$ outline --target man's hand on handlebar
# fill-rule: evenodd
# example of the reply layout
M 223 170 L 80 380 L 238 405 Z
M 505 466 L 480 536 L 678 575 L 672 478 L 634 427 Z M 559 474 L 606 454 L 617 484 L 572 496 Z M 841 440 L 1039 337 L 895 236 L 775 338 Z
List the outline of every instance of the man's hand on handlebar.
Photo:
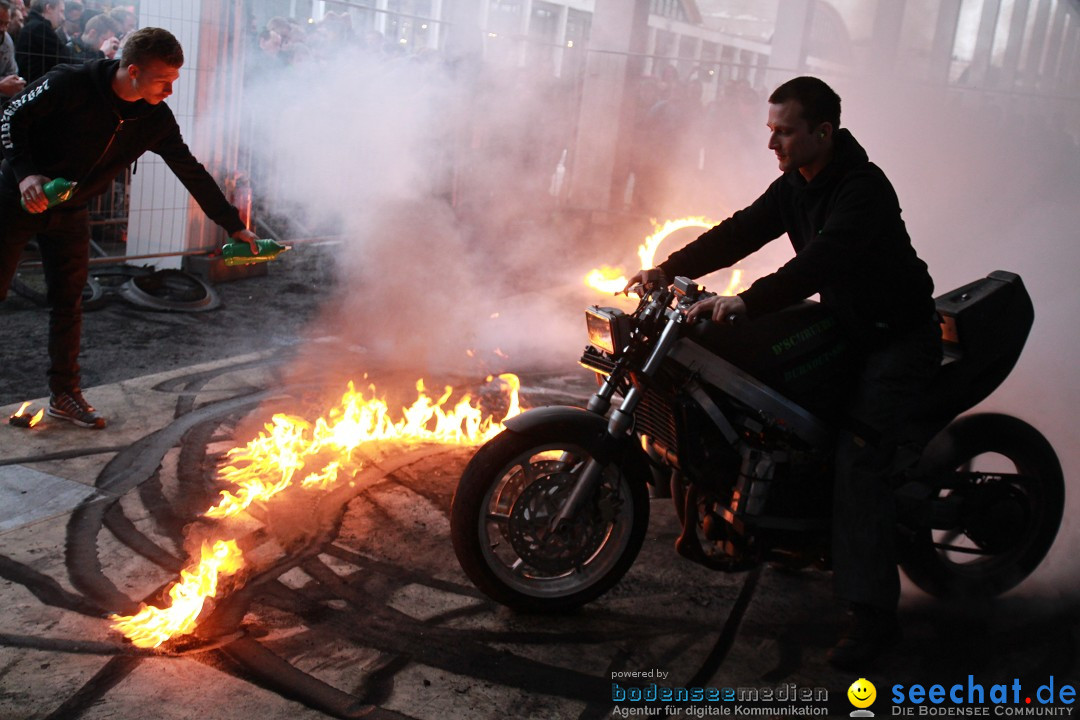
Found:
M 747 310 L 745 303 L 740 296 L 714 296 L 702 300 L 693 305 L 687 312 L 687 321 L 692 323 L 699 318 L 704 318 L 716 323 L 733 323 L 736 319 L 745 317 Z
M 627 295 L 632 291 L 636 292 L 641 296 L 653 289 L 668 285 L 669 283 L 663 271 L 658 268 L 640 270 L 638 273 L 631 277 L 622 293 Z

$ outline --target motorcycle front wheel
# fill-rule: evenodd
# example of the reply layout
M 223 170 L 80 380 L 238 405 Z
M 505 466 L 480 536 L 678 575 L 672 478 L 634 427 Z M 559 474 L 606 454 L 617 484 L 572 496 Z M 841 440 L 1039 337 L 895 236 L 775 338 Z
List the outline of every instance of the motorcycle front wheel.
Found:
M 528 612 L 558 612 L 572 609 L 594 600 L 616 584 L 630 568 L 642 545 L 648 524 L 649 503 L 643 467 L 610 463 L 603 467 L 600 488 L 561 532 L 552 531 L 551 522 L 567 500 L 583 468 L 592 459 L 601 438 L 594 433 L 551 426 L 522 434 L 507 429 L 483 446 L 466 467 L 454 497 L 450 517 L 453 546 L 460 565 L 472 582 L 491 599 L 516 610 Z
M 1059 529 L 1064 507 L 1064 481 L 1061 466 L 1051 444 L 1033 427 L 1015 417 L 990 413 L 965 416 L 955 421 L 934 439 L 924 454 L 922 466 L 944 480 L 936 492 L 938 502 L 960 501 L 960 521 L 952 528 L 922 529 L 908 546 L 901 565 L 910 579 L 926 592 L 939 597 L 992 597 L 1011 589 L 1029 575 L 1047 554 Z

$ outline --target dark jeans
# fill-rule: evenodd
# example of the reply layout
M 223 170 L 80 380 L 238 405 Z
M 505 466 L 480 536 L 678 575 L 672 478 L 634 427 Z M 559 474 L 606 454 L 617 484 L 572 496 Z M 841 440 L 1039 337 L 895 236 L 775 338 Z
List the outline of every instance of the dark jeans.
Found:
M 80 384 L 79 358 L 82 318 L 82 294 L 88 273 L 89 241 L 89 217 L 86 205 L 68 206 L 61 204 L 41 214 L 30 214 L 19 205 L 18 191 L 0 187 L 0 300 L 5 299 L 22 252 L 29 240 L 37 236 L 47 288 L 47 298 L 50 307 L 48 345 L 50 363 L 48 373 L 50 390 L 55 393 L 77 388 Z
M 833 516 L 833 568 L 837 596 L 849 602 L 865 604 L 889 611 L 895 610 L 900 594 L 895 537 L 894 478 L 918 457 L 918 450 L 929 438 L 919 437 L 910 420 L 940 367 L 941 355 L 940 329 L 935 319 L 912 330 L 888 339 L 868 354 L 848 405 L 848 413 L 856 430 L 842 430 L 837 439 Z

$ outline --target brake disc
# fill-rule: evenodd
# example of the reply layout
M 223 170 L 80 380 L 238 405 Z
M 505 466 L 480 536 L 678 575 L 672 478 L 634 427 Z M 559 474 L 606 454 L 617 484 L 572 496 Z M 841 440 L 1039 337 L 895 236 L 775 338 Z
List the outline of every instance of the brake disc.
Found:
M 588 504 L 577 517 L 571 518 L 558 532 L 552 529 L 553 520 L 569 497 L 577 478 L 567 473 L 556 473 L 539 479 L 527 486 L 515 502 L 510 514 L 509 527 L 509 540 L 516 553 L 524 562 L 541 571 L 551 573 L 565 573 L 582 566 L 599 548 L 607 535 L 608 522 L 604 517 L 609 514 L 597 512 L 595 506 Z
M 546 460 L 517 466 L 514 472 L 507 477 L 499 490 L 493 510 L 509 517 L 514 505 L 520 498 L 521 493 L 529 486 L 531 478 L 548 476 L 565 467 L 565 463 L 560 461 Z M 510 541 L 510 532 L 508 523 L 499 523 L 498 528 L 500 533 L 505 540 Z

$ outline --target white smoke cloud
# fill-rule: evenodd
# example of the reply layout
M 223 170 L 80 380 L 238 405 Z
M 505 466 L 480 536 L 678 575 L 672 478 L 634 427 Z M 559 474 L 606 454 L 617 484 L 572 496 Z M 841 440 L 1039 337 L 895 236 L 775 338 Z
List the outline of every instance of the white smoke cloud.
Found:
M 289 67 L 255 87 L 253 149 L 265 192 L 304 227 L 338 227 L 344 240 L 337 259 L 343 300 L 324 329 L 367 348 L 372 363 L 408 364 L 418 371 L 497 367 L 508 356 L 518 368 L 539 365 L 568 346 L 551 338 L 566 338 L 570 327 L 579 334 L 581 302 L 574 302 L 571 313 L 559 301 L 568 284 L 581 285 L 567 265 L 569 241 L 549 228 L 523 222 L 536 216 L 536 205 L 553 202 L 545 185 L 559 158 L 532 157 L 540 96 L 521 71 L 478 79 L 471 64 L 456 67 L 433 60 L 383 59 L 358 51 L 337 56 L 333 62 Z
M 551 96 L 536 91 L 535 79 L 518 70 L 478 80 L 468 64 L 453 66 L 431 61 L 378 60 L 358 52 L 324 63 L 295 67 L 265 80 L 256 93 L 254 149 L 272 187 L 271 199 L 311 226 L 338 225 L 344 237 L 339 266 L 342 299 L 323 328 L 367 349 L 373 364 L 388 362 L 418 370 L 523 369 L 544 364 L 570 368 L 583 343 L 581 312 L 586 304 L 605 300 L 583 290 L 580 280 L 588 268 L 629 261 L 643 236 L 612 238 L 609 247 L 581 243 L 580 227 L 516 223 L 537 216 L 536 204 L 552 202 L 545 190 L 558 157 L 528 151 L 539 146 L 537 116 Z M 915 247 L 928 264 L 940 293 L 1002 269 L 1020 273 L 1033 298 L 1037 321 L 1014 375 L 979 409 L 1008 412 L 1035 424 L 1058 450 L 1068 479 L 1080 470 L 1073 411 L 1080 403 L 1080 385 L 1071 360 L 1080 353 L 1080 338 L 1074 330 L 1080 306 L 1074 272 L 1080 265 L 1080 246 L 1072 237 L 1080 223 L 1074 195 L 1079 165 L 1075 140 L 1061 133 L 1056 112 L 1076 112 L 1076 105 L 1055 107 L 1031 97 L 953 93 L 892 79 L 827 78 L 844 98 L 844 121 L 896 186 Z M 1078 530 L 1068 513 L 1080 509 L 1080 500 L 1070 495 L 1062 534 L 1039 577 L 1069 572 Z M 746 194 L 701 201 L 700 214 L 721 218 L 716 211 L 748 205 L 765 186 L 758 171 L 740 185 Z M 783 238 L 746 264 L 749 280 L 783 263 L 791 252 Z M 758 155 L 762 168 L 774 169 L 765 126 L 767 104 L 761 98 Z M 677 247 L 664 245 L 658 260 Z
M 1075 272 L 1080 265 L 1080 245 L 1074 239 L 1080 215 L 1074 196 L 1080 177 L 1080 146 L 1066 131 L 1065 118 L 1077 123 L 1075 101 L 1052 101 L 1032 95 L 982 92 L 954 93 L 893 79 L 886 81 L 837 81 L 835 85 L 843 99 L 843 119 L 890 178 L 897 190 L 914 247 L 928 264 L 939 294 L 1002 269 L 1020 274 L 1035 306 L 1035 322 L 1023 353 L 1010 378 L 975 411 L 1007 412 L 1032 424 L 1046 436 L 1060 456 L 1066 480 L 1066 510 L 1061 530 L 1049 558 L 1025 587 L 1038 587 L 1064 577 L 1076 577 L 1075 548 L 1080 538 L 1080 527 L 1072 517 L 1080 510 L 1080 496 L 1073 490 L 1080 467 L 1080 449 L 1074 417 L 1080 402 L 1080 378 L 1073 359 L 1080 355 L 1080 336 L 1075 331 L 1080 302 Z

